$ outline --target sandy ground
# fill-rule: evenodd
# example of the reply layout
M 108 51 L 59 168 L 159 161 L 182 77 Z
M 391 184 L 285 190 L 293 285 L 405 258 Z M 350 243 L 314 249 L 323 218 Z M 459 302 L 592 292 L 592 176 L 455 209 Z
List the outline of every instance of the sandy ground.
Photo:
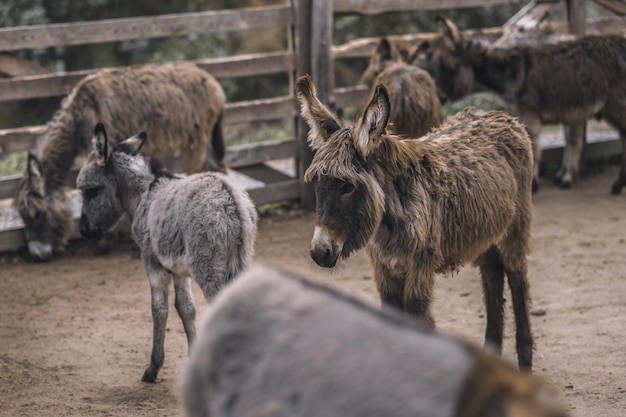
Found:
M 156 384 L 146 384 L 139 381 L 149 359 L 152 331 L 148 283 L 140 262 L 131 260 L 129 245 L 122 245 L 106 258 L 93 257 L 89 247 L 79 242 L 51 263 L 38 265 L 20 257 L 4 256 L 0 265 L 0 416 L 183 416 L 177 385 L 180 371 L 186 360 L 186 341 L 183 330 L 172 304 L 166 339 L 166 361 Z M 573 417 L 626 417 L 626 196 L 610 196 L 609 191 L 615 170 L 579 180 L 571 190 L 563 191 L 546 182 L 534 200 L 533 246 L 529 273 L 533 300 L 532 317 L 536 340 L 535 371 L 549 377 L 560 390 Z M 377 303 L 377 297 L 367 259 L 362 250 L 331 273 L 316 267 L 309 258 L 308 249 L 315 217 L 308 211 L 291 211 L 283 214 L 261 219 L 255 260 L 283 266 Z M 465 267 L 457 274 L 438 278 L 434 311 L 439 329 L 482 344 L 484 323 L 484 311 L 477 270 Z M 504 358 L 515 361 L 512 313 L 508 304 Z M 196 301 L 200 313 L 206 309 L 206 304 L 195 286 Z

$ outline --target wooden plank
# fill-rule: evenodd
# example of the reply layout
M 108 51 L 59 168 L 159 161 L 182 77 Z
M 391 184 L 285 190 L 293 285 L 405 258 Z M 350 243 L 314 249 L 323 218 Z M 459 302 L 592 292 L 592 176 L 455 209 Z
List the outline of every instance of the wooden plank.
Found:
M 586 0 L 566 0 L 567 12 L 567 18 L 571 34 L 578 36 L 585 35 L 586 31 Z
M 13 198 L 18 182 L 22 179 L 22 174 L 15 174 L 15 175 L 0 177 L 0 200 L 4 199 Z
M 336 108 L 357 107 L 362 107 L 365 103 L 369 95 L 369 89 L 364 85 L 360 85 L 352 87 L 346 87 L 335 89 L 334 95 L 335 97 Z
M 335 45 L 331 48 L 334 59 L 363 58 L 369 58 L 374 51 L 380 40 L 380 37 L 368 37 L 366 38 L 359 38 L 340 45 Z M 385 36 L 392 41 L 403 40 L 412 43 L 422 40 L 432 40 L 440 35 L 437 33 L 420 33 L 418 34 L 410 34 L 389 36 Z M 466 37 L 483 36 L 495 39 L 502 34 L 502 27 L 495 27 L 493 28 L 488 28 L 460 31 Z
M 43 74 L 51 72 L 49 70 L 31 61 L 19 57 L 9 53 L 0 53 L 0 73 L 4 74 L 11 77 L 18 76 Z
M 224 116 L 224 122 L 230 124 L 250 122 L 276 120 L 283 118 L 294 117 L 297 113 L 293 96 L 278 97 L 263 99 L 244 101 L 227 104 Z
M 297 156 L 298 145 L 296 139 L 290 139 L 286 140 L 280 140 L 263 142 L 261 143 L 247 144 L 228 147 L 225 156 L 225 162 L 227 166 L 237 169 L 243 167 L 258 164 L 266 161 L 279 159 L 292 158 Z
M 623 0 L 592 0 L 596 3 L 619 16 L 626 16 L 626 2 Z
M 87 70 L 32 76 L 28 76 L 5 79 L 0 79 L 0 101 L 10 101 L 35 98 L 64 96 L 68 94 L 83 77 L 104 70 L 110 70 L 114 68 L 104 68 L 97 70 Z M 293 71 L 294 65 L 294 58 L 292 53 L 285 51 L 241 55 L 232 57 L 191 61 L 218 78 L 223 77 L 234 78 L 232 77 L 254 76 Z
M 20 128 L 13 128 L 0 130 L 0 158 L 14 152 L 25 151 L 33 149 L 37 138 L 45 132 L 45 125 L 40 125 L 38 126 Z
M 484 7 L 500 5 L 506 5 L 526 3 L 528 0 L 422 0 L 418 1 L 414 0 L 334 0 L 334 13 L 366 14 L 371 15 L 392 12 L 401 12 L 431 10 L 439 10 L 463 8 Z
M 300 183 L 298 179 L 293 179 L 286 181 L 273 184 L 263 187 L 248 189 L 248 192 L 253 201 L 257 206 L 270 203 L 277 202 L 289 199 L 300 199 Z
M 258 164 L 237 169 L 237 173 L 238 172 L 256 180 L 257 180 L 269 185 L 270 184 L 286 181 L 293 179 L 292 177 L 269 166 L 261 163 L 262 164 Z
M 148 17 L 113 19 L 85 22 L 0 28 L 0 51 L 10 51 L 23 49 L 100 43 L 149 38 L 246 30 L 291 25 L 293 21 L 293 13 L 290 6 L 269 6 L 264 7 L 230 10 L 163 15 Z

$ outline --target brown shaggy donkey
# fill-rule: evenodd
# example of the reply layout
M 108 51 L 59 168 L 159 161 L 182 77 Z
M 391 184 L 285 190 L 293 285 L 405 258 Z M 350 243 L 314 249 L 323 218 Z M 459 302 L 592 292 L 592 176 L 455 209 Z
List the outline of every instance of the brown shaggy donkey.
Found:
M 408 44 L 401 42 L 391 43 L 386 38 L 382 38 L 377 48 L 372 56 L 368 67 L 363 74 L 362 81 L 372 90 L 377 84 L 384 84 L 389 94 L 391 101 L 390 127 L 398 134 L 414 138 L 420 137 L 441 124 L 444 117 L 435 82 L 427 72 L 413 65 L 418 56 L 419 48 L 411 49 Z
M 563 157 L 567 169 L 560 173 L 562 182 L 570 182 L 577 173 L 583 141 L 585 120 L 593 116 L 604 119 L 618 130 L 622 141 L 623 155 L 620 173 L 612 188 L 612 193 L 619 194 L 626 181 L 626 39 L 619 35 L 586 36 L 553 44 L 533 45 L 520 45 L 504 48 L 495 47 L 475 40 L 465 39 L 451 20 L 443 15 L 438 15 L 437 19 L 443 35 L 431 43 L 429 55 L 436 68 L 435 78 L 443 98 L 457 100 L 471 93 L 476 82 L 499 94 L 526 126 L 534 144 L 535 184 L 541 157 L 541 148 L 538 141 L 542 123 L 559 123 L 567 125 L 570 146 Z
M 508 278 L 516 321 L 518 362 L 521 368 L 531 369 L 533 342 L 528 311 L 529 291 L 527 276 L 527 255 L 529 251 L 532 202 L 532 156 L 531 143 L 522 125 L 514 118 L 502 112 L 492 112 L 479 116 L 466 111 L 449 118 L 437 129 L 419 139 L 403 140 L 387 131 L 390 109 L 389 96 L 384 86 L 379 85 L 355 126 L 341 128 L 338 119 L 317 99 L 315 87 L 308 75 L 298 78 L 296 89 L 302 113 L 310 128 L 308 137 L 309 145 L 316 152 L 304 179 L 315 182 L 317 218 L 310 251 L 312 259 L 322 267 L 333 268 L 339 257 L 347 258 L 354 250 L 366 247 L 374 269 L 374 275 L 382 302 L 422 318 L 430 325 L 435 325 L 430 310 L 435 274 L 451 272 L 474 259 L 481 272 L 487 312 L 486 341 L 494 344 L 497 351 L 501 351 L 503 327 L 503 290 L 505 273 Z
M 139 66 L 98 72 L 81 80 L 67 97 L 49 125 L 46 132 L 39 140 L 36 149 L 29 154 L 27 169 L 14 194 L 14 205 L 23 220 L 30 254 L 38 261 L 50 260 L 54 251 L 63 249 L 72 230 L 72 211 L 64 186 L 75 159 L 89 150 L 95 126 L 99 121 L 110 127 L 109 138 L 115 144 L 141 131 L 149 132 L 151 139 L 144 148 L 145 154 L 161 159 L 169 168 L 190 174 L 206 170 L 225 171 L 223 160 L 225 149 L 222 132 L 221 120 L 226 100 L 222 87 L 210 74 L 191 63 Z

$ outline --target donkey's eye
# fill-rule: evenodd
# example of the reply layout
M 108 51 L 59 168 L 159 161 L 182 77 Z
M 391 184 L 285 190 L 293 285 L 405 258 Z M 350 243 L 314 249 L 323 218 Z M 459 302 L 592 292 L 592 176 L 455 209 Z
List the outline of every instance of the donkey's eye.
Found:
M 100 191 L 100 187 L 91 187 L 93 188 L 88 188 L 83 191 L 84 198 L 87 199 L 92 199 L 96 197 L 98 195 Z
M 347 195 L 352 193 L 355 189 L 355 186 L 351 183 L 344 183 L 340 189 L 339 191 L 342 196 L 347 196 Z

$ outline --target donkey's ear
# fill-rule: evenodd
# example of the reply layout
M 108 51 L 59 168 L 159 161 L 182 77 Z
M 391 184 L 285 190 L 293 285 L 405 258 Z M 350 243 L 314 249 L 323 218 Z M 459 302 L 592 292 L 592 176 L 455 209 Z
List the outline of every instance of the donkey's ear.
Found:
M 366 107 L 360 120 L 355 128 L 354 134 L 355 144 L 363 158 L 367 158 L 381 142 L 381 138 L 385 130 L 388 123 L 390 110 L 390 102 L 388 93 L 385 87 L 380 83 L 376 88 L 370 101 Z
M 147 134 L 144 130 L 136 135 L 129 138 L 122 143 L 129 147 L 132 151 L 137 152 L 139 151 L 145 142 L 147 138 Z
M 309 75 L 305 75 L 298 78 L 295 85 L 295 90 L 301 106 L 301 112 L 302 116 L 306 121 L 310 129 L 308 135 L 308 143 L 311 149 L 315 150 L 319 149 L 326 140 L 335 132 L 340 129 L 339 122 L 332 112 L 323 104 L 318 100 L 316 89 Z
M 421 57 L 428 55 L 431 51 L 432 46 L 430 40 L 422 40 L 410 50 L 410 53 L 407 58 L 406 63 L 412 65 L 416 63 Z
M 376 51 L 379 57 L 380 61 L 384 61 L 391 60 L 392 58 L 392 46 L 388 39 L 386 38 L 381 38 Z
M 92 139 L 92 143 L 93 149 L 97 155 L 97 159 L 98 163 L 102 165 L 106 165 L 110 155 L 110 153 L 106 131 L 102 123 L 97 123 L 94 129 L 94 135 Z
M 31 189 L 36 191 L 38 194 L 43 196 L 44 192 L 45 184 L 42 164 L 39 160 L 34 154 L 29 151 L 27 161 L 27 178 Z
M 441 33 L 445 36 L 452 40 L 455 46 L 461 46 L 462 42 L 462 37 L 457 27 L 447 16 L 442 13 L 440 13 L 435 16 L 435 21 L 437 24 Z

